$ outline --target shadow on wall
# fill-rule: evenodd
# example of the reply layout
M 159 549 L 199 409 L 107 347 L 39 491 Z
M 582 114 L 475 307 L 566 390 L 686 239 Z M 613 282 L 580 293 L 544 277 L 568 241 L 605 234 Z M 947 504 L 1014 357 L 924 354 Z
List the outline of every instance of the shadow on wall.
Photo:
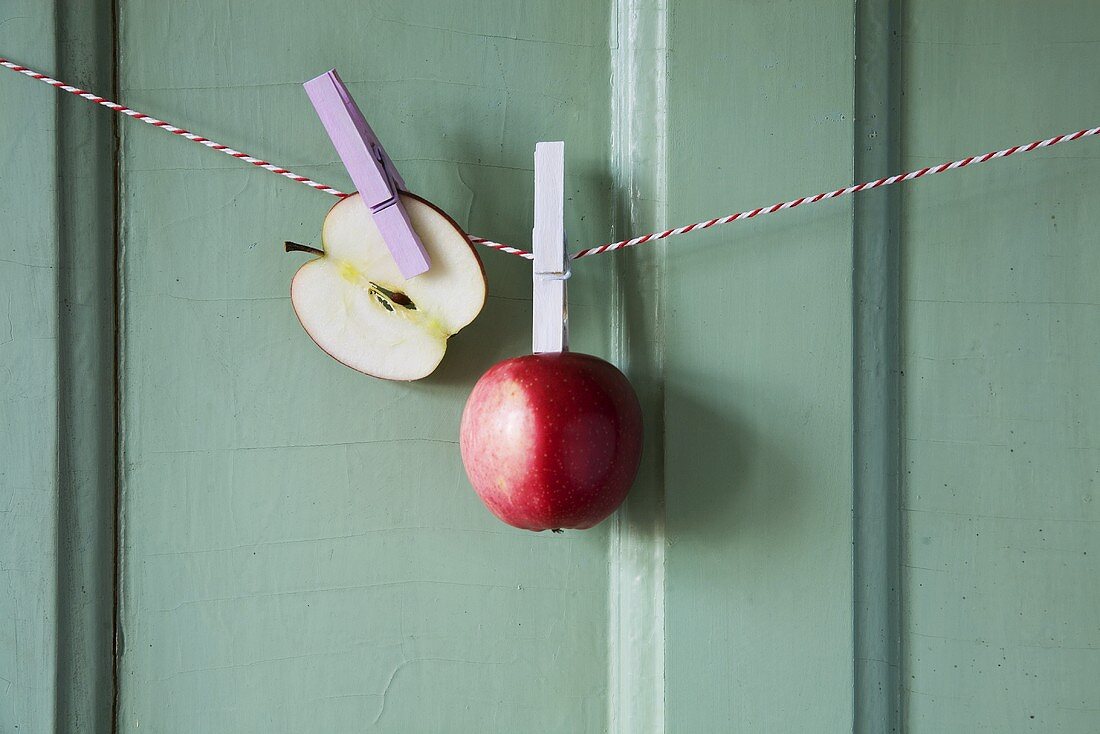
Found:
M 692 535 L 717 535 L 742 539 L 761 536 L 789 542 L 798 525 L 799 489 L 807 480 L 801 474 L 797 460 L 788 447 L 752 426 L 734 410 L 726 407 L 743 399 L 757 403 L 766 402 L 760 394 L 750 396 L 746 388 L 731 381 L 717 386 L 713 375 L 681 375 L 669 380 L 666 389 L 666 502 L 668 510 L 670 542 Z
M 476 320 L 449 340 L 446 355 L 438 368 L 423 384 L 470 389 L 486 370 L 499 361 L 531 353 L 532 309 L 531 261 L 479 247 L 477 252 L 483 263 L 488 285 L 488 295 L 484 308 Z M 579 224 L 594 212 L 609 212 L 611 205 L 611 180 L 605 170 L 592 166 L 569 171 L 567 162 L 565 204 L 568 243 L 567 252 L 577 248 L 576 237 L 568 228 L 569 222 L 578 222 L 578 229 L 588 230 Z M 610 299 L 598 276 L 605 274 L 603 269 L 593 274 L 595 286 L 587 289 L 574 286 L 570 298 L 574 303 L 594 306 L 601 314 L 611 307 Z M 530 249 L 530 228 L 533 218 L 533 200 L 523 201 L 525 212 L 525 235 L 518 239 L 503 237 L 505 241 L 523 249 Z M 606 328 L 611 316 L 605 316 L 600 323 L 587 322 L 574 324 L 575 333 L 591 336 Z M 596 270 L 601 264 L 590 260 L 579 265 Z M 474 200 L 493 201 L 490 190 L 483 198 L 479 191 Z M 594 353 L 605 359 L 610 357 L 605 348 Z M 529 197 L 533 189 L 533 181 L 526 191 Z M 595 229 L 602 236 L 610 230 Z M 472 140 L 464 150 L 475 147 Z
M 482 375 L 495 363 L 508 358 L 530 353 L 531 345 L 531 302 L 495 296 L 491 282 L 486 304 L 476 320 L 450 339 L 442 362 L 433 374 L 422 380 L 420 384 L 460 388 L 468 392 Z

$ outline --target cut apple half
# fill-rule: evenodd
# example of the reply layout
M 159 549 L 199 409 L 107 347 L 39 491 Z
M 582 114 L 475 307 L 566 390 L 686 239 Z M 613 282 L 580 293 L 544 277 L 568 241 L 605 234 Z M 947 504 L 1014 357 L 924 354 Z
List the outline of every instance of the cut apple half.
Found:
M 427 201 L 404 192 L 400 195 L 409 219 L 431 258 L 430 270 L 409 280 L 402 277 L 369 211 L 357 193 L 342 200 L 329 211 L 322 228 L 322 250 L 287 242 L 287 250 L 305 251 L 319 256 L 303 265 L 293 277 L 290 301 L 305 331 L 320 348 L 341 363 L 366 374 L 390 380 L 416 380 L 433 373 L 445 354 L 448 338 L 473 321 L 484 306 L 487 288 L 481 261 L 464 232 L 446 214 Z

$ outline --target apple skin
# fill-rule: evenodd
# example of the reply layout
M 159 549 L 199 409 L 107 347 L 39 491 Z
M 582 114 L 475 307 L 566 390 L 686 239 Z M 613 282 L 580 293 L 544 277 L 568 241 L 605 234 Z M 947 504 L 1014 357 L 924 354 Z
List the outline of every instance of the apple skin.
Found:
M 590 528 L 609 516 L 624 500 L 637 473 L 642 446 L 643 426 L 639 401 L 628 379 L 614 366 L 599 358 L 579 352 L 533 354 L 505 360 L 491 367 L 476 384 L 466 404 L 461 423 L 460 448 L 466 472 L 479 497 L 498 518 L 512 526 L 533 531 Z

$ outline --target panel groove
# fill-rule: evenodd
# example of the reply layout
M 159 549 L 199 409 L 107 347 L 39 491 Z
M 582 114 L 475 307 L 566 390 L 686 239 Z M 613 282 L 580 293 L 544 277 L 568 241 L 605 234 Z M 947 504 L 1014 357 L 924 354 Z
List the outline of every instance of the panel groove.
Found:
M 120 647 L 121 623 L 121 565 L 122 553 L 121 482 L 123 477 L 121 420 L 122 416 L 122 372 L 121 285 L 122 281 L 121 238 L 122 209 L 121 204 L 121 129 L 116 115 L 114 121 L 112 148 L 112 185 L 114 204 L 113 210 L 112 255 L 114 267 L 114 285 L 112 295 L 112 307 L 114 316 L 113 351 L 114 456 L 113 517 L 114 521 L 112 569 L 112 611 L 110 731 L 115 734 L 119 731 L 121 651 Z M 119 30 L 120 0 L 111 0 L 111 92 L 117 100 L 120 89 L 120 35 Z
M 56 625 L 55 730 L 61 732 L 107 732 L 110 728 L 114 685 L 112 666 L 114 588 L 116 455 L 115 414 L 115 192 L 114 181 L 116 116 L 69 97 L 57 103 L 57 262 L 57 454 Z M 60 77 L 111 95 L 115 95 L 111 0 L 96 0 L 86 3 L 59 3 L 54 6 L 57 41 L 54 70 Z
M 894 732 L 900 730 L 900 655 L 899 612 L 900 608 L 899 411 L 899 192 L 884 190 L 861 194 L 854 203 L 853 283 L 854 413 L 853 441 L 854 625 L 854 732 Z M 856 117 L 854 145 L 856 180 L 866 180 L 899 171 L 898 82 L 896 26 L 897 0 L 862 0 L 856 4 Z

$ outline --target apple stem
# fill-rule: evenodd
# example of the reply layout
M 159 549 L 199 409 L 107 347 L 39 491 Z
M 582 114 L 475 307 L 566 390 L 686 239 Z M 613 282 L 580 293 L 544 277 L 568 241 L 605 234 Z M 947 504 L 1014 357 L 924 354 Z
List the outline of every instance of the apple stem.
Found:
M 306 245 L 290 241 L 285 241 L 284 246 L 286 252 L 303 252 L 318 256 L 322 256 L 325 254 L 323 250 Z

